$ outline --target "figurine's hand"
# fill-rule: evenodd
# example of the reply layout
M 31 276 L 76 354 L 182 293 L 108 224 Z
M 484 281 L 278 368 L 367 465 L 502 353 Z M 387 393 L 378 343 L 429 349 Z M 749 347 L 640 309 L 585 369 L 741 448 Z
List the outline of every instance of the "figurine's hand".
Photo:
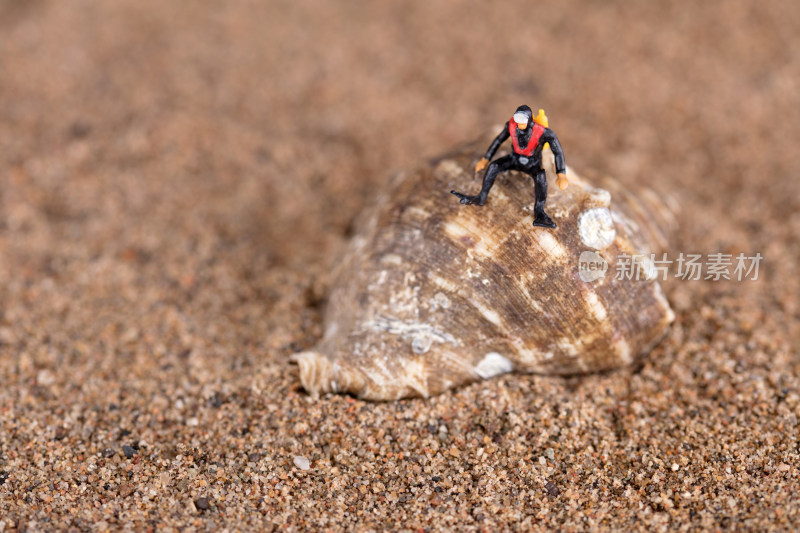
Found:
M 568 180 L 565 173 L 563 174 L 558 174 L 557 176 L 556 183 L 558 187 L 562 190 L 565 190 L 569 184 Z
M 489 160 L 487 158 L 483 157 L 478 162 L 475 167 L 475 172 L 479 172 L 485 168 L 488 164 Z

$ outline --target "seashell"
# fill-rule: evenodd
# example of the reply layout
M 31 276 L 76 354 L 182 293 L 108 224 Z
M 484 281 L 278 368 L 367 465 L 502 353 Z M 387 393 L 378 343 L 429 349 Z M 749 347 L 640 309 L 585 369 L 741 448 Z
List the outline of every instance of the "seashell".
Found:
M 555 188 L 552 153 L 542 154 L 551 192 L 546 208 L 559 227 L 554 230 L 532 226 L 533 184 L 528 176 L 513 171 L 500 176 L 485 206 L 463 206 L 448 191 L 477 189 L 481 186 L 471 171 L 484 143 L 477 143 L 398 179 L 363 218 L 339 267 L 327 303 L 323 338 L 313 350 L 293 355 L 303 387 L 312 395 L 328 392 L 349 393 L 364 399 L 383 400 L 435 395 L 459 385 L 511 372 L 569 375 L 599 371 L 628 365 L 638 356 L 646 353 L 662 338 L 675 317 L 654 275 L 649 253 L 664 250 L 676 218 L 657 195 L 646 191 L 634 196 L 609 179 L 598 189 L 569 169 L 570 186 L 562 192 Z M 649 279 L 616 279 L 616 263 L 626 256 L 635 260 Z M 582 256 L 609 265 L 603 277 L 602 268 L 587 277 L 579 268 Z

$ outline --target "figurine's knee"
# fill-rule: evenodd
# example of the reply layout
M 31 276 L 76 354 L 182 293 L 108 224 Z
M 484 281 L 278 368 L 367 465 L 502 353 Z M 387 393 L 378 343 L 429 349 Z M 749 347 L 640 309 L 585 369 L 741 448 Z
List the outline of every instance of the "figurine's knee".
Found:
M 494 162 L 490 163 L 487 169 L 487 176 L 490 175 L 494 176 L 495 175 L 501 170 L 500 166 L 497 162 Z

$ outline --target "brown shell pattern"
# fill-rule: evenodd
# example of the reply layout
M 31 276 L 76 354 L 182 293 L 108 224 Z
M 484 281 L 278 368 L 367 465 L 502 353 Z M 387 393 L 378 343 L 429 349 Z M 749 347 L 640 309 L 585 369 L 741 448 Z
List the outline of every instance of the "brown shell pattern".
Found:
M 598 371 L 622 366 L 648 351 L 663 337 L 674 316 L 655 277 L 648 254 L 664 250 L 676 221 L 672 210 L 650 191 L 629 194 L 613 181 L 605 180 L 602 188 L 592 186 L 569 168 L 570 185 L 564 192 L 555 187 L 552 154 L 546 151 L 543 158 L 550 189 L 546 210 L 559 226 L 554 230 L 532 226 L 533 182 L 528 176 L 514 171 L 500 175 L 484 207 L 461 205 L 449 190 L 479 191 L 480 181 L 471 169 L 481 154 L 479 143 L 399 178 L 361 222 L 335 277 L 326 309 L 323 340 L 311 351 L 294 354 L 304 388 L 313 395 L 335 391 L 373 400 L 390 400 L 415 396 L 428 397 L 463 384 L 509 372 L 522 372 L 565 375 Z M 578 266 L 585 251 L 608 262 L 606 276 L 586 281 Z M 648 279 L 616 279 L 616 264 L 632 259 Z

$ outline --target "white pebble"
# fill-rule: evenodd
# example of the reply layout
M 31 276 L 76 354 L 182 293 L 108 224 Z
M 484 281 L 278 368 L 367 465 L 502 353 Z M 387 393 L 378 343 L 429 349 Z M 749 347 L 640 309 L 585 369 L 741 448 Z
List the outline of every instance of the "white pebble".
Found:
M 54 384 L 56 380 L 56 376 L 53 373 L 46 369 L 42 369 L 44 370 L 39 371 L 37 375 L 37 383 L 44 386 L 48 386 Z
M 302 456 L 295 456 L 293 460 L 294 465 L 298 468 L 305 471 L 310 469 L 310 463 L 308 459 Z

